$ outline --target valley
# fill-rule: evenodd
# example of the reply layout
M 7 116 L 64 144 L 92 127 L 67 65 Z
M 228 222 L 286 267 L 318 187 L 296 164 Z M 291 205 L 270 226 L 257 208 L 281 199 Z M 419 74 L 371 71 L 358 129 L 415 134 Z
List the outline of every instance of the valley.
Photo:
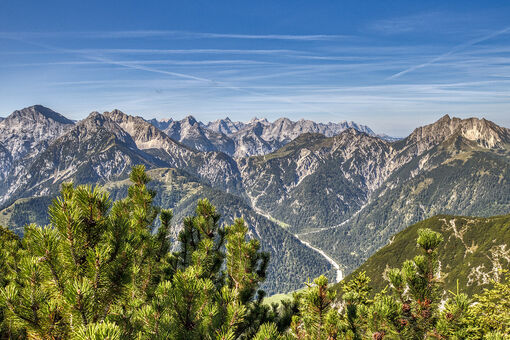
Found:
M 21 233 L 25 224 L 33 223 L 46 224 L 48 220 L 44 205 L 57 195 L 62 184 L 69 181 L 79 184 L 98 183 L 111 189 L 114 198 L 123 192 L 127 175 L 133 165 L 143 164 L 154 178 L 154 187 L 162 193 L 157 202 L 175 211 L 174 236 L 178 232 L 182 219 L 199 198 L 209 198 L 224 216 L 244 216 L 250 226 L 249 236 L 258 239 L 273 258 L 264 288 L 271 293 L 284 293 L 298 288 L 309 277 L 325 274 L 337 283 L 390 241 L 394 234 L 419 221 L 440 214 L 491 216 L 510 212 L 510 130 L 483 119 L 462 119 L 445 116 L 436 122 L 416 129 L 404 139 L 381 138 L 368 127 L 351 122 L 325 124 L 302 120 L 294 122 L 284 118 L 271 122 L 260 118 L 244 123 L 225 119 L 203 124 L 190 116 L 183 120 L 147 120 L 115 110 L 103 113 L 94 112 L 82 121 L 74 122 L 47 108 L 35 106 L 15 112 L 0 122 L 0 130 L 4 131 L 0 146 L 5 155 L 0 161 L 1 223 Z M 24 141 L 29 141 L 29 149 L 23 149 Z

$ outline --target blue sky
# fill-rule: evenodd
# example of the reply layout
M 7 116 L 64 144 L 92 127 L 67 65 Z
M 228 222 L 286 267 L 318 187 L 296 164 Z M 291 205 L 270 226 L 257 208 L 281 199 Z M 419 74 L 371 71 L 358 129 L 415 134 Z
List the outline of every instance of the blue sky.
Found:
M 398 136 L 405 136 L 416 126 L 432 122 L 445 114 L 463 117 L 475 116 L 484 117 L 510 128 L 510 3 L 506 1 L 193 1 L 22 1 L 2 0 L 0 4 L 0 116 L 5 116 L 14 110 L 34 104 L 43 104 L 74 119 L 81 119 L 93 110 L 102 111 L 118 108 L 128 113 L 150 118 L 182 118 L 190 113 L 203 122 L 227 116 L 237 120 L 248 120 L 255 116 L 275 119 L 282 116 L 327 121 L 353 120 L 368 125 L 377 132 Z

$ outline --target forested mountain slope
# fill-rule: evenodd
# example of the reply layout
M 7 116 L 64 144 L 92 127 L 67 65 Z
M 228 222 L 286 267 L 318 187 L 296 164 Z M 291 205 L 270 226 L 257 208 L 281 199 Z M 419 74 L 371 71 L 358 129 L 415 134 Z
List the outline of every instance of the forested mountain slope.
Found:
M 292 277 L 294 271 L 300 275 L 321 273 L 337 266 L 346 273 L 351 272 L 387 243 L 394 234 L 419 221 L 438 214 L 485 216 L 509 214 L 510 208 L 510 131 L 484 119 L 462 119 L 445 116 L 436 122 L 416 129 L 406 138 L 396 141 L 379 138 L 368 128 L 352 123 L 318 123 L 302 120 L 295 122 L 283 118 L 272 122 L 260 118 L 244 123 L 222 120 L 205 125 L 190 117 L 180 121 L 166 120 L 150 121 L 115 110 L 101 114 L 96 112 L 76 123 L 45 107 L 35 106 L 14 112 L 0 123 L 5 134 L 0 143 L 0 222 L 19 232 L 25 223 L 48 221 L 42 208 L 57 194 L 62 183 L 72 181 L 76 184 L 102 184 L 123 181 L 133 165 L 142 164 L 148 169 L 177 168 L 187 180 L 179 186 L 165 187 L 165 204 L 179 211 L 191 207 L 200 195 L 210 198 L 225 216 L 237 216 L 242 213 L 251 216 L 251 235 L 267 243 L 279 260 L 278 266 L 293 286 L 307 276 Z M 315 256 L 301 256 L 297 252 L 310 252 Z M 239 157 L 238 150 L 246 155 L 257 154 L 250 157 Z M 269 287 L 276 287 L 282 283 L 268 282 Z M 299 243 L 291 234 L 308 244 Z M 168 197 L 182 197 L 175 202 Z
M 492 281 L 500 281 L 502 274 L 499 270 L 510 267 L 510 215 L 497 216 L 485 218 L 447 215 L 438 215 L 408 227 L 391 238 L 390 243 L 379 250 L 344 280 L 348 281 L 364 270 L 372 280 L 371 284 L 376 292 L 381 290 L 389 283 L 385 279 L 388 268 L 397 268 L 406 260 L 418 255 L 420 251 L 416 244 L 416 239 L 419 229 L 428 228 L 442 234 L 445 240 L 438 248 L 441 276 L 446 291 L 456 291 L 457 285 L 457 280 L 463 292 L 468 294 L 481 293 L 484 288 L 492 287 Z

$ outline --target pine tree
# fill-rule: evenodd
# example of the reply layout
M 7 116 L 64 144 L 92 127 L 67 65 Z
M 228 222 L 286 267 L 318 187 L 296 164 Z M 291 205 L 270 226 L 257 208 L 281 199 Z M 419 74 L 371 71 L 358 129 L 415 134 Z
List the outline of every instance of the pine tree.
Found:
M 405 261 L 401 269 L 393 269 L 388 272 L 388 278 L 391 286 L 402 305 L 401 309 L 402 313 L 399 320 L 402 328 L 398 330 L 400 334 L 411 339 L 422 339 L 434 333 L 438 315 L 438 307 L 441 283 L 440 279 L 439 266 L 437 255 L 437 248 L 443 240 L 442 235 L 429 229 L 419 229 L 418 234 L 417 245 L 422 249 L 423 255 L 418 255 L 412 260 Z
M 142 166 L 133 167 L 130 177 L 132 184 L 125 199 L 112 202 L 107 191 L 99 187 L 63 185 L 61 194 L 49 208 L 51 225 L 41 227 L 33 225 L 27 226 L 22 240 L 3 228 L 0 240 L 5 250 L 1 252 L 0 301 L 2 306 L 4 334 L 26 334 L 30 338 L 51 339 L 75 338 L 80 339 L 118 338 L 163 339 L 228 339 L 254 337 L 263 322 L 277 320 L 262 303 L 264 292 L 257 289 L 264 280 L 269 257 L 261 251 L 259 241 L 246 239 L 248 229 L 242 219 L 237 219 L 232 226 L 219 227 L 220 216 L 208 200 L 199 200 L 194 216 L 185 218 L 176 252 L 171 253 L 169 240 L 171 211 L 160 209 L 153 204 L 156 193 L 146 187 L 150 179 Z M 159 214 L 160 222 L 156 230 L 156 219 Z
M 0 227 L 0 252 L 0 289 L 4 288 L 12 281 L 16 279 L 17 274 L 15 269 L 19 260 L 18 251 L 21 245 L 21 241 L 19 237 L 11 231 L 1 226 Z M 24 338 L 24 332 L 22 329 L 17 331 L 13 326 L 11 320 L 5 318 L 5 313 L 3 309 L 0 309 L 0 339 L 11 339 Z
M 339 333 L 339 317 L 338 310 L 332 307 L 337 292 L 328 289 L 328 279 L 324 276 L 320 276 L 311 283 L 307 283 L 307 289 L 302 293 L 295 295 L 299 302 L 299 315 L 294 316 L 291 326 L 291 334 L 298 339 L 315 339 L 319 340 L 326 339 L 334 339 L 338 337 Z
M 125 335 L 130 333 L 130 309 L 140 306 L 145 299 L 152 294 L 159 275 L 156 264 L 168 249 L 167 235 L 171 214 L 167 212 L 162 213 L 162 226 L 156 234 L 152 235 L 152 224 L 159 210 L 151 205 L 153 194 L 144 187 L 148 180 L 143 167 L 135 167 L 131 175 L 132 184 L 127 199 L 112 203 L 107 192 L 99 187 L 64 185 L 60 195 L 49 208 L 51 225 L 40 227 L 33 225 L 26 227 L 21 249 L 15 254 L 20 258 L 18 262 L 12 264 L 17 275 L 1 292 L 3 304 L 7 307 L 6 312 L 14 327 L 26 330 L 27 334 L 32 337 L 54 339 L 68 338 L 77 334 L 86 334 L 95 329 L 101 330 L 106 326 L 98 326 L 110 319 L 122 324 Z
M 474 297 L 476 304 L 472 305 L 472 312 L 474 315 L 474 323 L 480 327 L 482 333 L 492 333 L 501 335 L 502 339 L 505 336 L 510 339 L 510 272 L 505 270 L 501 273 L 502 278 L 500 282 L 492 281 L 493 287 L 489 289 L 485 289 L 484 292 Z M 498 337 L 494 335 L 496 339 Z

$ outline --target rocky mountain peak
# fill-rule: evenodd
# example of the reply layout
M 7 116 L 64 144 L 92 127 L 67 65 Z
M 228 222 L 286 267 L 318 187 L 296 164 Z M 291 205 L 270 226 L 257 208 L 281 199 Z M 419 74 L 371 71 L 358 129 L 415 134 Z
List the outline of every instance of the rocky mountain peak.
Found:
M 90 113 L 88 117 L 76 124 L 76 126 L 68 133 L 76 136 L 80 140 L 87 140 L 95 136 L 101 132 L 112 134 L 119 140 L 131 146 L 135 146 L 133 140 L 129 134 L 125 131 L 113 120 L 109 117 L 117 117 L 117 119 L 121 118 L 125 119 L 122 112 L 118 111 L 114 113 L 108 113 L 102 114 L 96 111 Z
M 22 121 L 20 120 L 29 121 L 35 121 L 43 119 L 48 119 L 56 122 L 62 124 L 74 124 L 73 120 L 70 120 L 62 115 L 48 108 L 41 105 L 35 105 L 23 109 L 14 111 L 13 113 L 6 118 L 6 121 Z
M 129 134 L 136 144 L 139 149 L 147 149 L 160 148 L 164 150 L 173 152 L 178 149 L 182 149 L 184 153 L 189 151 L 184 148 L 173 140 L 156 126 L 140 117 L 128 115 L 118 110 L 115 110 L 111 112 L 105 112 L 104 115 L 119 125 L 119 127 Z M 170 127 L 180 122 L 170 121 L 169 124 Z
M 18 159 L 24 157 L 29 154 L 34 156 L 52 140 L 61 135 L 73 126 L 74 122 L 66 118 L 60 114 L 45 107 L 40 105 L 35 105 L 21 110 L 17 110 L 0 122 L 0 141 L 9 151 L 14 159 Z
M 243 128 L 245 124 L 243 123 L 238 122 L 234 122 L 228 117 L 224 118 L 226 119 L 219 119 L 212 122 L 207 123 L 205 126 L 206 128 L 215 132 L 222 133 L 226 135 L 230 135 L 237 132 L 238 131 L 242 128 Z
M 459 133 L 465 138 L 469 140 L 474 141 L 479 145 L 486 148 L 498 148 L 505 144 L 510 143 L 510 130 L 506 128 L 501 127 L 494 123 L 485 119 L 469 118 L 460 121 Z
M 146 121 L 159 129 L 163 131 L 169 127 L 174 121 L 172 118 L 166 118 L 158 120 L 154 118 Z
M 262 118 L 254 117 L 247 123 L 250 124 L 257 124 L 255 123 L 269 124 L 269 122 L 266 118 Z
M 251 131 L 257 136 L 261 136 L 264 131 L 264 126 L 261 121 L 256 121 L 251 128 Z
M 128 120 L 128 118 L 129 116 L 120 110 L 116 109 L 115 109 L 110 112 L 104 112 L 103 115 L 115 121 L 120 120 Z
M 184 123 L 192 126 L 196 124 L 197 124 L 197 120 L 191 115 L 186 116 L 182 121 L 181 119 L 181 123 Z
M 491 148 L 499 147 L 504 143 L 510 143 L 510 130 L 499 126 L 485 119 L 471 118 L 463 119 L 455 117 L 451 118 L 449 115 L 445 115 L 434 123 L 420 127 L 414 130 L 409 137 L 405 138 L 405 145 L 415 147 L 419 155 L 423 152 L 455 135 L 457 135 L 471 141 L 475 141 L 480 147 Z

